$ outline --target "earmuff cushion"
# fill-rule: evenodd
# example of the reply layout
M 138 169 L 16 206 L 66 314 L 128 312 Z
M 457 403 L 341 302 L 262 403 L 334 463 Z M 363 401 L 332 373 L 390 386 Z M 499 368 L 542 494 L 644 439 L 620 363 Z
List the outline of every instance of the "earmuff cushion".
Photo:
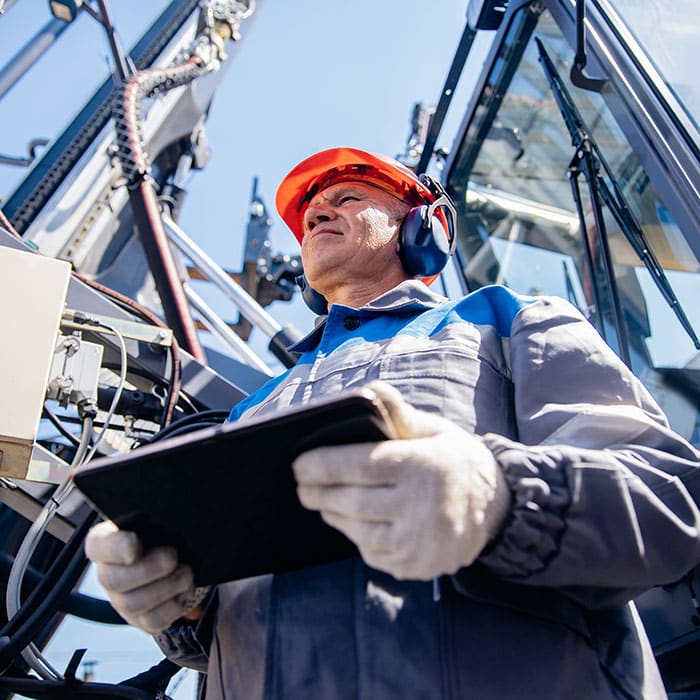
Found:
M 450 256 L 448 233 L 442 223 L 435 215 L 429 216 L 429 208 L 426 204 L 409 210 L 402 224 L 399 236 L 399 256 L 406 273 L 414 277 L 427 277 L 438 274 L 445 268 Z

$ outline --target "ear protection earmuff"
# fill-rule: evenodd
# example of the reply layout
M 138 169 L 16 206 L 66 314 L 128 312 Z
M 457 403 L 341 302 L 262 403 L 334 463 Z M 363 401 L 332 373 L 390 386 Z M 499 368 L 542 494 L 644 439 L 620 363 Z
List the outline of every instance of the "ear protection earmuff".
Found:
M 328 303 L 325 297 L 310 286 L 304 274 L 302 274 L 295 277 L 295 283 L 299 288 L 303 299 L 305 303 L 315 314 L 320 316 L 328 313 Z
M 443 269 L 454 251 L 456 239 L 455 232 L 456 210 L 449 196 L 439 183 L 426 175 L 421 175 L 420 180 L 435 196 L 435 200 L 431 203 L 412 208 L 403 220 L 399 236 L 399 256 L 405 271 L 413 277 L 429 277 L 439 274 Z M 436 215 L 440 209 L 443 213 L 443 220 Z M 447 223 L 447 229 L 443 221 Z
M 399 257 L 407 274 L 419 278 L 433 277 L 442 271 L 454 251 L 456 240 L 456 212 L 453 202 L 441 184 L 426 175 L 421 175 L 419 179 L 436 197 L 432 203 L 411 208 L 403 220 L 399 234 Z M 308 284 L 304 274 L 295 277 L 295 282 L 300 289 L 304 302 L 316 315 L 326 315 L 328 306 L 327 299 Z M 436 214 L 440 209 L 444 215 L 442 219 Z

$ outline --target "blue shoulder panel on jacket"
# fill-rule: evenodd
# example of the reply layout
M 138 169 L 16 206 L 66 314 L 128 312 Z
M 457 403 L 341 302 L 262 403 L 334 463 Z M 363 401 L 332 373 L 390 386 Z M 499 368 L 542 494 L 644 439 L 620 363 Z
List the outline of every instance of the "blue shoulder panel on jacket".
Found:
M 523 307 L 535 301 L 535 298 L 517 294 L 511 290 L 499 285 L 491 285 L 482 288 L 462 298 L 448 302 L 442 306 L 425 312 L 406 327 L 406 331 L 424 337 L 428 336 L 451 324 L 466 321 L 475 325 L 492 326 L 501 337 L 510 337 L 512 324 L 515 317 Z
M 255 391 L 239 401 L 231 410 L 227 420 L 229 422 L 233 422 L 239 419 L 243 412 L 250 407 L 259 403 L 272 393 L 277 386 L 287 377 L 291 370 L 290 369 L 275 377 L 272 378 Z
M 478 325 L 489 325 L 494 326 L 501 337 L 510 337 L 512 324 L 515 317 L 523 307 L 534 302 L 535 297 L 518 294 L 502 285 L 490 285 L 482 288 L 458 301 L 455 306 L 462 318 Z

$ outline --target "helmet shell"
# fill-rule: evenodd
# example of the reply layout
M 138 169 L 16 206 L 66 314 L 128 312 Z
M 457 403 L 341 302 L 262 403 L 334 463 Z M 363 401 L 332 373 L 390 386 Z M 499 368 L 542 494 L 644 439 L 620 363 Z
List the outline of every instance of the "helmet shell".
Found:
M 303 237 L 303 216 L 311 200 L 319 191 L 332 184 L 345 181 L 359 181 L 371 184 L 414 206 L 434 202 L 434 196 L 420 181 L 413 172 L 394 159 L 353 148 L 333 148 L 312 155 L 293 168 L 280 184 L 276 196 L 276 206 L 280 215 L 300 243 Z

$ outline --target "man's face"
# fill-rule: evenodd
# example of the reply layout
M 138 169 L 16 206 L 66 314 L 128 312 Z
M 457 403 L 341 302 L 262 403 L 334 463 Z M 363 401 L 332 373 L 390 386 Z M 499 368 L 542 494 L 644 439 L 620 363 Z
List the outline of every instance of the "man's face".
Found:
M 405 278 L 398 254 L 398 233 L 401 220 L 410 207 L 379 188 L 359 182 L 343 182 L 328 186 L 312 199 L 303 217 L 304 234 L 301 253 L 305 275 L 312 287 L 332 300 L 332 291 L 339 285 L 351 284 L 374 286 L 384 279 L 393 279 L 398 275 Z

